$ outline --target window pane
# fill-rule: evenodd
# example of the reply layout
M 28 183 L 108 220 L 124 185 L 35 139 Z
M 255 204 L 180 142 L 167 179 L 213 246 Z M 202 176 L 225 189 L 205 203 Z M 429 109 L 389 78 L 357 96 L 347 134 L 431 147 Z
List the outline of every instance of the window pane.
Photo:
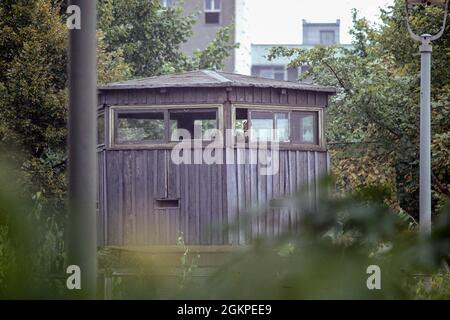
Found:
M 214 3 L 214 9 L 216 10 L 220 10 L 221 8 L 221 1 L 219 0 L 215 0 L 213 1 Z
M 208 24 L 219 24 L 220 20 L 220 13 L 218 12 L 205 12 L 205 23 Z
M 212 4 L 213 6 L 213 0 L 205 0 L 205 10 L 211 10 L 213 9 Z
M 218 128 L 217 123 L 217 110 L 176 110 L 172 111 L 169 111 L 170 118 L 170 122 L 171 138 L 176 129 L 183 129 L 188 131 L 190 136 L 188 137 L 191 139 L 202 139 L 204 136 L 207 130 L 216 129 Z M 172 139 L 177 141 L 182 139 L 181 135 L 179 139 Z
M 149 141 L 159 141 L 164 140 L 164 112 L 130 113 L 118 113 L 118 120 L 117 137 L 116 142 L 120 144 L 137 144 Z
M 276 113 L 275 116 L 275 127 L 276 131 L 275 132 L 275 136 L 278 141 L 283 142 L 289 141 L 289 118 L 287 113 Z
M 273 74 L 273 70 L 271 69 L 261 69 L 259 74 L 261 78 L 262 77 L 270 79 L 273 79 L 274 75 Z
M 274 79 L 277 80 L 281 80 L 281 81 L 285 80 L 284 78 L 285 76 L 284 71 L 282 72 L 275 72 L 274 75 Z
M 273 138 L 273 131 L 274 127 L 273 114 L 269 112 L 265 112 L 253 111 L 251 114 L 251 141 L 271 141 Z
M 290 130 L 290 134 L 292 142 L 296 143 L 305 144 L 319 144 L 318 137 L 318 112 L 309 112 L 303 111 L 301 112 L 295 111 L 291 113 L 291 117 L 290 121 L 291 125 Z
M 310 114 L 312 115 L 302 115 L 300 119 L 301 119 L 300 130 L 301 130 L 300 134 L 301 142 L 306 143 L 316 143 L 315 134 L 315 119 L 314 115 Z
M 323 45 L 331 45 L 335 43 L 335 35 L 334 31 L 321 31 L 320 34 L 320 43 Z
M 238 108 L 235 111 L 235 123 L 234 127 L 236 136 L 236 141 L 239 142 L 247 142 L 245 136 L 248 130 L 248 109 Z
M 98 116 L 97 121 L 97 143 L 98 145 L 102 145 L 105 144 L 105 118 L 104 114 L 102 114 Z

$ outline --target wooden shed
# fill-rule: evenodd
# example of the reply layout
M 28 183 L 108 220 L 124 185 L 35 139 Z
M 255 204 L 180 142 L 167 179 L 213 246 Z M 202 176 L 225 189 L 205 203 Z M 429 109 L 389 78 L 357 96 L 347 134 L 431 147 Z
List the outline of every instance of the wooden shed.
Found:
M 175 243 L 180 235 L 188 245 L 230 245 L 247 244 L 257 236 L 273 236 L 286 229 L 294 231 L 298 229 L 295 210 L 272 205 L 276 200 L 294 192 L 304 184 L 313 195 L 316 191 L 318 178 L 328 170 L 328 157 L 324 133 L 324 109 L 327 105 L 329 96 L 335 94 L 334 88 L 260 78 L 221 72 L 203 70 L 107 84 L 99 86 L 98 127 L 98 167 L 99 171 L 98 208 L 99 244 L 115 246 L 170 245 Z M 215 150 L 224 150 L 223 163 L 209 163 L 200 156 L 215 136 L 205 137 L 207 132 L 218 132 L 221 143 Z M 173 160 L 173 151 L 182 143 L 193 146 L 189 151 L 182 150 L 180 155 L 197 160 L 190 163 L 180 163 Z M 269 206 L 270 214 L 253 217 L 250 222 L 241 219 L 251 209 L 260 206 Z M 258 141 L 277 141 L 278 157 L 273 157 L 273 146 L 257 149 L 253 147 Z M 278 170 L 272 174 L 265 172 L 267 160 L 277 162 Z M 179 128 L 193 135 L 189 137 L 174 134 Z

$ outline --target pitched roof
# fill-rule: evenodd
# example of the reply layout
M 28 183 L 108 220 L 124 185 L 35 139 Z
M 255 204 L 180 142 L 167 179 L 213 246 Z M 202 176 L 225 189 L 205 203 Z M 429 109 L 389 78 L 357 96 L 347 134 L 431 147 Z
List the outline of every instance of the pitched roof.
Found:
M 276 88 L 324 92 L 332 94 L 337 93 L 334 87 L 311 85 L 298 82 L 282 81 L 258 77 L 222 72 L 207 70 L 200 70 L 180 73 L 168 74 L 152 77 L 112 83 L 97 86 L 99 90 L 137 89 L 154 88 L 208 87 L 249 87 Z

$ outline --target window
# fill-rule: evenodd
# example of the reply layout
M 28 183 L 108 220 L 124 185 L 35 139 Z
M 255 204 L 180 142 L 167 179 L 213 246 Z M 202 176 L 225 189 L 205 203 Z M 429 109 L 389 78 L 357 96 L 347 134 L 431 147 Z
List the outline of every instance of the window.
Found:
M 234 129 L 237 143 L 238 142 L 248 142 L 246 138 L 246 134 L 248 129 L 248 109 L 241 108 L 237 108 L 236 110 L 235 108 L 235 116 Z
M 320 31 L 320 44 L 325 45 L 331 45 L 335 43 L 335 32 L 333 31 Z
M 319 134 L 319 111 L 283 111 L 255 110 L 244 108 L 235 108 L 234 130 L 237 142 L 243 142 L 245 136 L 245 142 L 271 141 L 277 141 L 283 143 L 290 142 L 294 144 L 320 145 Z
M 102 114 L 98 115 L 97 120 L 97 145 L 104 145 L 105 143 L 105 116 L 103 112 Z
M 173 6 L 175 1 L 176 0 L 161 0 L 161 6 L 165 8 L 169 8 Z
M 259 76 L 265 78 L 277 80 L 281 80 L 281 81 L 285 80 L 285 72 L 284 67 L 264 67 L 266 68 L 261 68 L 259 71 Z
M 273 114 L 270 112 L 255 111 L 251 111 L 251 119 L 250 123 L 251 129 L 251 141 L 270 141 L 273 139 L 273 135 L 272 135 L 274 127 Z
M 319 144 L 318 137 L 318 116 L 317 112 L 292 112 L 291 119 L 291 127 L 293 132 L 292 136 L 294 141 L 301 144 Z
M 281 142 L 285 142 L 289 141 L 289 118 L 288 113 L 275 113 L 268 111 L 251 111 L 250 114 L 251 142 L 262 141 L 268 141 L 277 140 Z
M 285 142 L 289 141 L 289 118 L 288 113 L 275 113 L 275 138 L 276 140 L 281 142 Z
M 115 143 L 122 144 L 140 144 L 151 141 L 163 141 L 165 136 L 165 129 L 164 112 L 135 112 L 129 111 L 131 112 L 120 112 L 117 114 L 116 131 Z
M 287 80 L 290 81 L 298 81 L 299 75 L 299 69 L 296 67 L 289 67 L 287 70 Z
M 220 22 L 221 6 L 221 1 L 219 0 L 204 0 L 205 23 L 206 24 L 219 24 Z
M 187 109 L 182 110 L 169 110 L 170 132 L 170 136 L 172 141 L 179 141 L 186 138 L 195 139 L 205 139 L 205 133 L 209 130 L 218 128 L 217 111 L 209 109 L 207 110 L 203 109 L 199 110 Z M 189 137 L 181 136 L 181 131 L 178 137 L 174 139 L 173 135 L 177 129 L 184 129 L 188 131 Z

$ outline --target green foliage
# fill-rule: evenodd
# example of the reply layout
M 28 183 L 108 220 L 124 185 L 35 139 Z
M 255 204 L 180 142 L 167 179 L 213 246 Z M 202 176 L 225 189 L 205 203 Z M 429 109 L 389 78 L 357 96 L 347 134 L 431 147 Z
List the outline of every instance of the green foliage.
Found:
M 66 88 L 67 76 L 67 31 L 60 12 L 61 8 L 59 1 L 40 0 L 36 1 L 2 1 L 0 8 L 0 147 L 13 161 L 21 166 L 29 179 L 35 183 L 26 186 L 25 190 L 32 194 L 40 193 L 51 208 L 61 211 L 66 189 L 65 169 L 67 125 L 67 92 Z M 113 52 L 105 52 L 101 34 L 99 34 L 99 79 L 109 81 L 116 81 L 130 75 L 129 67 L 124 64 L 121 51 Z M 21 153 L 21 157 L 14 158 L 15 154 L 10 152 L 12 147 Z
M 186 290 L 185 296 L 198 298 L 241 299 L 381 299 L 448 298 L 449 273 L 441 267 L 443 259 L 447 259 L 450 251 L 450 241 L 448 237 L 450 211 L 443 211 L 440 220 L 436 223 L 433 235 L 429 238 L 421 238 L 415 230 L 411 230 L 408 223 L 398 217 L 384 202 L 388 191 L 383 188 L 365 188 L 345 196 L 328 192 L 330 185 L 324 180 L 318 196 L 318 208 L 309 207 L 305 189 L 292 199 L 286 199 L 286 204 L 300 212 L 301 233 L 296 235 L 286 233 L 275 239 L 259 239 L 249 250 L 236 254 L 233 260 L 219 269 L 206 281 L 204 286 L 194 290 Z M 366 281 L 369 276 L 366 272 L 369 265 L 376 265 L 380 267 L 382 280 L 381 290 L 367 290 Z M 433 275 L 433 291 L 425 293 L 421 288 L 423 275 Z
M 0 164 L 0 298 L 53 298 L 62 296 L 60 279 L 54 276 L 61 271 L 65 258 L 64 253 L 64 243 L 62 235 L 57 224 L 54 220 L 50 220 L 42 215 L 41 194 L 37 193 L 31 199 L 19 191 L 20 185 L 13 181 L 22 181 L 26 179 L 22 171 L 17 169 L 13 166 L 6 164 L 1 158 Z
M 163 277 L 169 278 L 174 275 L 164 262 L 170 251 L 146 253 L 144 249 L 133 251 L 132 255 L 123 248 L 120 262 L 113 253 L 108 254 L 110 261 L 115 261 L 111 268 L 117 271 L 127 270 L 134 265 L 135 275 L 131 277 L 124 275 L 115 287 L 117 298 L 177 298 L 200 299 L 449 299 L 450 275 L 443 262 L 449 260 L 450 244 L 450 207 L 445 207 L 436 222 L 431 237 L 420 237 L 416 224 L 407 217 L 396 215 L 384 201 L 389 195 L 389 189 L 378 187 L 362 188 L 357 192 L 350 192 L 345 195 L 330 191 L 333 181 L 326 179 L 321 182 L 317 196 L 318 206 L 311 206 L 307 190 L 302 190 L 291 198 L 281 200 L 284 206 L 298 212 L 290 223 L 302 225 L 302 233 L 292 234 L 287 230 L 273 238 L 263 237 L 255 240 L 251 246 L 237 250 L 225 259 L 216 252 L 217 259 L 228 261 L 212 272 L 204 282 L 198 274 L 205 274 L 205 265 L 195 259 L 190 262 L 187 256 L 194 253 L 184 246 L 181 235 L 179 243 L 185 253 L 179 264 L 182 271 L 181 289 L 175 284 L 164 286 Z M 381 290 L 368 290 L 367 285 L 367 268 L 372 265 L 380 266 Z M 272 210 L 261 208 L 238 222 L 249 223 L 255 218 L 272 217 Z M 431 291 L 424 290 L 423 282 L 424 276 L 431 276 Z M 203 268 L 203 272 L 192 273 L 192 267 Z M 161 278 L 161 282 L 154 281 Z
M 107 51 L 119 51 L 123 52 L 124 61 L 133 69 L 133 76 L 146 77 L 157 75 L 164 73 L 185 71 L 199 69 L 221 69 L 225 58 L 230 57 L 231 51 L 237 46 L 230 43 L 232 30 L 229 25 L 219 30 L 214 40 L 203 50 L 197 50 L 192 57 L 186 56 L 181 50 L 180 46 L 189 39 L 192 34 L 192 28 L 197 19 L 197 14 L 185 15 L 182 8 L 177 6 L 165 9 L 161 6 L 160 1 L 136 0 L 129 1 L 113 0 L 104 0 L 99 2 L 99 29 L 103 32 Z
M 22 217 L 23 221 L 31 221 L 35 222 L 34 231 L 39 237 L 34 239 L 34 245 L 39 249 L 22 251 L 11 240 L 15 233 L 10 220 L 0 223 L 2 243 L 1 254 L 3 267 L 6 262 L 20 274 L 23 264 L 33 266 L 33 273 L 46 274 L 61 273 L 64 265 L 64 240 L 66 181 L 67 90 L 66 86 L 67 78 L 67 30 L 61 13 L 62 1 L 38 0 L 36 1 L 2 1 L 0 5 L 0 151 L 1 161 L 7 161 L 21 172 L 1 182 L 5 185 L 16 185 L 15 194 L 11 194 L 13 201 L 22 201 L 27 204 L 17 215 Z M 118 81 L 130 75 L 129 67 L 124 64 L 121 51 L 106 53 L 100 32 L 98 51 L 99 78 L 106 81 Z M 28 255 L 33 252 L 33 263 L 23 261 L 22 253 Z M 12 216 L 16 209 L 5 209 L 3 215 Z M 17 292 L 22 292 L 20 285 L 10 285 L 8 291 L 17 286 Z M 27 272 L 20 277 L 27 280 Z M 10 279 L 15 279 L 9 271 Z M 6 205 L 0 201 L 0 206 Z M 6 170 L 4 166 L 0 170 Z
M 270 57 L 281 55 L 292 58 L 292 65 L 307 64 L 310 68 L 310 74 L 316 83 L 338 87 L 338 95 L 333 98 L 327 111 L 327 135 L 333 159 L 333 171 L 338 177 L 338 187 L 344 191 L 374 184 L 381 183 L 390 188 L 396 195 L 387 201 L 399 212 L 403 211 L 414 216 L 418 215 L 419 130 L 419 107 L 420 61 L 418 53 L 418 43 L 412 40 L 407 33 L 405 18 L 404 1 L 398 0 L 390 7 L 381 11 L 382 24 L 373 26 L 364 18 L 358 18 L 354 11 L 354 24 L 351 32 L 353 36 L 352 48 L 326 47 L 319 46 L 311 50 L 288 49 L 283 47 L 273 48 Z M 450 68 L 449 44 L 450 39 L 449 24 L 442 38 L 433 43 L 432 88 L 432 124 L 433 144 L 432 148 L 433 194 L 435 213 L 450 194 L 449 158 L 450 150 L 448 135 L 450 128 Z M 418 32 L 425 30 L 436 31 L 442 24 L 442 10 L 434 8 L 422 9 L 414 12 L 411 21 Z

